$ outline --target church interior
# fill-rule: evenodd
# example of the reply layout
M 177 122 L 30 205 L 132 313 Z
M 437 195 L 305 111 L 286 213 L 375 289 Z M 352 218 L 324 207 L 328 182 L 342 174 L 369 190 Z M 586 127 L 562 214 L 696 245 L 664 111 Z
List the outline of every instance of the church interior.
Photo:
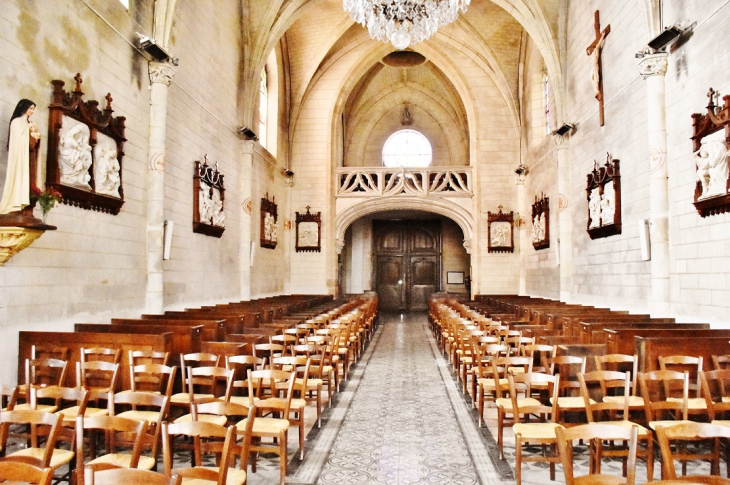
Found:
M 660 369 L 652 355 L 705 356 L 689 377 L 690 397 L 701 399 L 700 372 L 713 370 L 713 357 L 729 354 L 730 308 L 730 83 L 724 63 L 730 52 L 723 26 L 730 16 L 726 0 L 428 0 L 215 0 L 6 0 L 0 13 L 0 184 L 0 336 L 7 344 L 0 358 L 0 385 L 31 387 L 29 362 L 43 343 L 84 347 L 78 333 L 110 334 L 115 324 L 123 369 L 134 343 L 166 337 L 171 348 L 186 338 L 165 319 L 187 321 L 184 331 L 201 333 L 190 351 L 202 352 L 200 343 L 249 346 L 277 341 L 319 318 L 356 326 L 334 367 L 341 375 L 335 390 L 325 378 L 325 395 L 368 388 L 366 366 L 379 367 L 379 351 L 412 352 L 397 345 L 404 338 L 419 338 L 447 391 L 442 400 L 463 407 L 470 432 L 458 416 L 452 422 L 475 462 L 483 449 L 494 469 L 469 468 L 469 479 L 386 476 L 381 483 L 475 483 L 520 480 L 515 462 L 516 431 L 504 430 L 496 401 L 482 402 L 480 370 L 460 358 L 477 350 L 461 350 L 457 319 L 488 327 L 493 322 L 553 347 L 553 354 L 584 358 L 580 374 L 595 370 L 594 357 L 609 353 L 616 334 L 578 326 L 590 320 L 652 325 L 657 335 L 632 333 L 625 353 L 641 355 L 640 372 Z M 298 433 L 291 422 L 288 483 L 315 483 L 299 476 L 313 472 L 296 450 L 316 451 L 340 408 L 357 416 L 379 411 L 354 395 L 317 409 L 308 400 Z M 393 15 L 402 27 L 428 9 L 448 5 L 458 14 L 421 37 L 358 22 L 363 18 Z M 17 153 L 12 123 L 20 99 L 32 101 L 21 112 L 28 122 Z M 281 449 L 249 483 L 278 481 Z M 524 483 L 546 483 L 547 468 L 525 463 Z M 328 461 L 317 468 L 316 483 L 342 483 Z M 650 342 L 669 326 L 678 333 L 663 351 Z M 501 452 L 503 430 L 509 442 L 507 466 Z M 11 195 L 22 197 L 22 205 L 5 209 Z M 401 361 L 381 366 L 384 380 Z M 639 434 L 639 467 L 651 467 L 643 454 Z M 77 386 L 75 362 L 65 372 Z M 132 329 L 144 315 L 146 328 Z

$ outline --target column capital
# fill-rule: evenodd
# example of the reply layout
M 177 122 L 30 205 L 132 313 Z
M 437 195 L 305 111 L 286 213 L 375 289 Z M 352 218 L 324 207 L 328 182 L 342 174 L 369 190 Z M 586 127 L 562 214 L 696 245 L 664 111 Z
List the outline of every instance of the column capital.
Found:
M 555 143 L 556 149 L 560 150 L 565 149 L 567 149 L 568 145 L 568 137 L 564 135 L 552 134 L 551 136 L 554 143 Z
M 645 79 L 654 76 L 665 76 L 667 71 L 668 63 L 668 53 L 659 53 L 657 54 L 647 55 L 640 60 L 639 67 L 640 75 Z
M 465 238 L 463 241 L 463 245 L 467 253 L 467 254 L 471 254 L 472 245 L 472 241 L 471 238 Z
M 338 255 L 341 254 L 342 251 L 345 245 L 345 239 L 343 238 L 337 238 L 336 241 L 336 251 Z
M 241 144 L 241 146 L 242 154 L 247 155 L 253 155 L 255 151 L 256 146 L 256 142 L 252 140 L 243 140 Z
M 175 68 L 171 64 L 158 62 L 149 62 L 149 77 L 151 83 L 162 83 L 168 86 L 170 85 L 175 74 Z

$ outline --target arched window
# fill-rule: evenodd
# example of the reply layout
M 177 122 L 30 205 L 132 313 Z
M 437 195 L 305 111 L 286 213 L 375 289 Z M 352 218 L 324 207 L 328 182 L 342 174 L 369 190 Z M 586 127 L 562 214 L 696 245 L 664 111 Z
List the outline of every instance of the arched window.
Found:
M 259 143 L 266 149 L 267 133 L 267 117 L 268 107 L 267 70 L 265 66 L 262 72 L 260 82 L 259 116 Z
M 382 155 L 383 165 L 390 168 L 404 167 L 411 168 L 427 167 L 431 165 L 432 159 L 432 149 L 431 145 L 426 137 L 417 131 L 407 129 L 395 132 L 387 139 L 383 147 Z

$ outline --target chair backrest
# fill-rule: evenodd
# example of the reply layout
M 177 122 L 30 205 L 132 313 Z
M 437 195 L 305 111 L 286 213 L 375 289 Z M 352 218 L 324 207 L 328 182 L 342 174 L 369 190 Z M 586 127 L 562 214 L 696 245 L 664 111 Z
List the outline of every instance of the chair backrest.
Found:
M 269 343 L 282 345 L 284 348 L 282 352 L 285 355 L 292 355 L 290 347 L 296 344 L 298 340 L 296 336 L 285 334 L 280 335 L 274 335 L 269 337 Z
M 613 371 L 626 372 L 630 373 L 630 377 L 632 389 L 632 395 L 637 395 L 638 391 L 638 355 L 620 354 L 607 354 L 605 355 L 599 355 L 595 356 L 595 361 L 596 369 L 600 371 Z
M 18 387 L 14 386 L 1 385 L 0 388 L 0 410 L 4 411 L 13 409 L 16 403 L 18 397 L 19 391 Z
M 646 373 L 639 373 L 639 380 L 642 396 L 644 400 L 646 417 L 647 421 L 655 421 L 663 419 L 678 419 L 687 420 L 688 414 L 688 373 L 667 370 L 665 371 L 654 371 Z M 681 385 L 681 398 L 672 400 L 673 389 L 677 384 Z
M 188 367 L 211 366 L 218 366 L 220 360 L 217 354 L 197 352 L 199 353 L 180 354 L 180 365 L 181 381 L 184 390 L 188 387 L 188 378 L 187 371 Z
M 39 358 L 37 359 L 26 359 L 25 364 L 25 383 L 28 388 L 32 385 L 36 385 L 40 386 L 44 385 L 49 386 L 54 385 L 58 386 L 63 385 L 65 379 L 67 368 L 67 361 L 53 358 Z M 27 399 L 30 399 L 28 394 Z
M 86 388 L 90 390 L 92 394 L 89 399 L 106 398 L 105 394 L 115 391 L 118 379 L 119 364 L 98 360 L 96 361 L 76 362 L 76 376 L 77 386 Z
M 181 477 L 177 475 L 167 476 L 163 474 L 151 471 L 127 468 L 112 468 L 98 471 L 87 470 L 85 481 L 76 485 L 108 485 L 131 484 L 160 485 L 181 485 Z
M 280 344 L 266 343 L 262 343 L 260 344 L 255 344 L 253 347 L 253 352 L 255 356 L 260 357 L 266 358 L 269 360 L 274 356 L 281 356 L 284 350 L 284 346 Z
M 658 359 L 661 370 L 687 371 L 689 378 L 689 387 L 692 397 L 700 397 L 701 384 L 699 375 L 703 367 L 703 357 L 694 356 L 674 355 L 676 356 L 659 356 Z
M 90 392 L 83 388 L 75 388 L 56 386 L 31 388 L 31 398 L 30 405 L 32 409 L 37 409 L 38 401 L 48 400 L 52 400 L 55 407 L 62 412 L 64 408 L 64 403 L 72 403 L 68 405 L 78 406 L 78 413 L 82 415 L 85 411 L 88 403 Z
M 294 391 L 302 398 L 304 398 L 307 388 L 307 383 L 311 362 L 310 358 L 302 356 L 295 356 L 293 357 L 275 357 L 272 361 L 271 367 L 274 369 L 287 371 L 291 372 L 292 371 L 296 372 L 296 378 L 294 386 Z
M 68 347 L 50 344 L 46 345 L 42 344 L 34 344 L 31 348 L 31 359 L 52 358 L 67 361 L 69 356 L 69 351 Z
M 596 440 L 628 440 L 628 457 L 626 465 L 626 485 L 634 485 L 635 481 L 637 445 L 638 439 L 638 426 L 625 427 L 608 424 L 590 423 L 566 428 L 560 427 L 556 429 L 557 441 L 565 477 L 566 485 L 576 485 L 602 483 L 600 476 L 595 474 L 576 477 L 574 473 L 573 462 L 573 440 L 589 441 Z
M 190 421 L 177 423 L 162 423 L 163 456 L 166 475 L 176 474 L 184 478 L 193 478 L 216 482 L 219 485 L 225 485 L 232 453 L 239 454 L 240 450 L 236 443 L 236 430 L 235 426 L 226 427 L 213 423 L 202 421 Z M 174 436 L 185 436 L 193 439 L 194 447 L 194 462 L 197 467 L 179 468 L 173 469 L 173 440 Z M 218 464 L 218 470 L 214 470 L 202 468 L 203 454 L 220 454 L 220 460 Z
M 508 372 L 507 375 L 510 391 L 510 396 L 515 423 L 519 423 L 524 415 L 541 415 L 545 417 L 549 415 L 553 422 L 557 415 L 557 391 L 559 387 L 559 375 L 535 372 L 528 372 L 514 373 Z M 552 404 L 535 404 L 530 400 L 523 400 L 519 397 L 531 397 L 533 386 L 547 387 L 548 393 L 553 396 Z
M 130 366 L 133 366 L 145 364 L 153 364 L 168 365 L 170 354 L 170 352 L 166 351 L 165 352 L 148 350 L 129 350 L 129 362 Z
M 714 370 L 729 369 L 730 367 L 730 354 L 726 354 L 724 355 L 714 355 L 711 357 L 713 365 Z
M 100 361 L 104 361 L 118 364 L 120 362 L 121 354 L 121 349 L 105 348 L 100 347 L 92 348 L 84 348 L 82 347 L 80 351 L 80 362 Z
M 556 356 L 551 359 L 549 374 L 561 374 L 559 396 L 580 396 L 580 385 L 577 378 L 581 373 L 585 373 L 586 365 L 586 358 L 582 357 L 562 355 L 564 356 Z
M 63 415 L 34 410 L 13 410 L 0 413 L 0 450 L 7 450 L 7 440 L 9 433 L 9 426 L 18 424 L 33 425 L 31 429 L 30 444 L 32 448 L 39 448 L 39 442 L 38 438 L 40 434 L 45 437 L 45 443 L 43 455 L 38 464 L 41 468 L 50 466 L 52 454 L 62 427 Z M 38 427 L 45 428 L 39 431 Z
M 224 367 L 203 366 L 201 367 L 188 367 L 186 372 L 188 377 L 187 382 L 188 387 L 187 391 L 190 397 L 191 403 L 195 399 L 196 387 L 205 388 L 205 393 L 211 394 L 215 397 L 229 399 L 232 389 L 235 371 Z M 222 380 L 225 380 L 225 385 L 220 385 Z
M 704 371 L 700 372 L 702 392 L 706 402 L 709 417 L 710 421 L 717 420 L 726 420 L 730 419 L 730 369 L 717 369 L 712 371 Z
M 138 465 L 144 440 L 149 424 L 145 421 L 139 421 L 117 416 L 94 416 L 86 417 L 79 415 L 76 419 L 76 449 L 79 457 L 85 456 L 84 451 L 84 437 L 85 431 L 95 430 L 104 431 L 107 451 L 113 453 L 116 451 L 116 441 L 117 433 L 127 433 L 134 437 L 131 453 L 129 468 L 136 468 Z M 95 458 L 96 446 L 90 447 L 91 459 Z
M 287 372 L 280 370 L 269 369 L 252 371 L 249 368 L 247 377 L 249 389 L 249 396 L 257 397 L 261 399 L 265 399 L 264 391 L 267 387 L 270 389 L 277 384 L 286 383 L 285 406 L 281 411 L 283 416 L 288 419 L 296 378 L 296 371 Z
M 629 416 L 629 410 L 630 382 L 628 373 L 615 371 L 595 371 L 577 375 L 585 405 L 588 422 L 620 420 L 627 420 Z M 619 400 L 605 400 L 609 396 L 618 398 L 623 397 Z
M 149 363 L 151 364 L 141 364 L 130 366 L 130 382 L 132 391 L 155 392 L 160 393 L 166 396 L 170 397 L 172 392 L 177 368 L 161 364 Z
M 528 373 L 532 372 L 532 359 L 528 357 L 512 356 L 507 357 L 501 357 L 493 358 L 491 362 L 492 368 L 492 375 L 495 383 L 497 383 L 512 373 L 518 371 L 515 373 Z M 497 398 L 501 398 L 502 390 L 500 385 L 495 385 Z
M 0 481 L 30 483 L 40 485 L 50 485 L 53 477 L 53 469 L 49 467 L 39 467 L 32 464 L 16 461 L 0 461 Z
M 712 474 L 719 474 L 718 464 L 720 455 L 719 442 L 716 438 L 730 438 L 730 427 L 714 424 L 685 421 L 681 423 L 666 426 L 661 424 L 657 425 L 655 430 L 662 457 L 662 477 L 668 479 L 677 479 L 674 462 L 678 461 L 705 459 L 712 463 Z M 694 442 L 706 440 L 712 441 L 710 452 L 705 454 L 697 454 L 697 448 L 692 449 L 681 447 L 673 450 L 670 445 L 672 441 Z

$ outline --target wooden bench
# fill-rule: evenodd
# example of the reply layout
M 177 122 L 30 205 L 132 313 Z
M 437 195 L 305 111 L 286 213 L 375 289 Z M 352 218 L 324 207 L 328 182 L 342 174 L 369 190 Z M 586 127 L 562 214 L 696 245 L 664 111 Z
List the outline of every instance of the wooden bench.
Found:
M 705 330 L 710 329 L 710 324 L 692 323 L 684 323 L 666 322 L 667 319 L 652 319 L 648 321 L 641 321 L 637 322 L 631 321 L 607 322 L 584 322 L 581 326 L 581 342 L 588 344 L 607 344 L 605 330 L 612 329 L 658 329 L 679 330 L 686 329 Z
M 233 342 L 241 344 L 247 344 L 252 352 L 248 354 L 252 356 L 253 346 L 260 343 L 268 343 L 269 341 L 268 336 L 262 334 L 256 333 L 252 333 L 250 334 L 232 334 L 228 336 L 229 342 Z
M 681 339 L 686 335 L 691 333 L 692 328 L 678 328 L 668 325 L 660 329 L 655 328 L 637 327 L 624 327 L 605 329 L 603 331 L 607 347 L 607 353 L 612 354 L 634 354 L 636 350 L 635 336 L 648 337 L 656 336 L 659 337 L 669 337 L 676 336 Z M 711 332 L 719 332 L 724 330 L 710 330 L 708 324 L 682 324 L 685 325 L 698 325 L 706 328 L 694 330 L 705 332 L 701 335 L 706 335 L 707 329 Z
M 143 314 L 140 319 L 112 319 L 112 324 L 119 323 L 137 322 L 143 321 L 151 325 L 181 325 L 185 326 L 196 325 L 203 325 L 202 336 L 202 341 L 224 341 L 227 331 L 227 324 L 225 319 L 201 319 L 197 316 L 186 314 L 175 316 L 155 314 Z
M 581 332 L 584 324 L 588 323 L 590 324 L 594 323 L 598 324 L 610 322 L 648 322 L 652 320 L 651 316 L 647 314 L 639 314 L 635 315 L 625 314 L 621 315 L 611 314 L 595 315 L 581 317 L 571 317 L 564 320 L 563 334 L 570 336 L 581 336 Z M 661 319 L 659 323 L 673 323 L 675 319 Z
M 201 351 L 202 333 L 203 325 L 151 325 L 142 320 L 127 324 L 122 323 L 118 320 L 111 325 L 79 323 L 74 326 L 75 332 L 109 333 L 152 334 L 172 333 L 172 347 L 170 355 L 170 362 L 175 363 L 179 362 L 179 354 L 197 353 Z
M 253 349 L 252 345 L 247 343 L 231 342 L 215 342 L 203 341 L 201 344 L 201 352 L 210 353 L 221 356 L 220 366 L 224 366 L 223 358 L 224 356 L 247 355 L 252 355 Z
M 47 332 L 19 331 L 18 361 L 18 383 L 23 384 L 25 380 L 25 360 L 31 357 L 31 350 L 33 345 L 50 344 L 69 348 L 69 366 L 64 385 L 72 387 L 76 385 L 75 372 L 75 362 L 80 361 L 80 348 L 102 347 L 122 350 L 121 355 L 119 385 L 118 390 L 130 389 L 129 375 L 126 371 L 129 367 L 128 350 L 146 350 L 164 352 L 172 352 L 172 345 L 173 337 L 172 333 L 155 334 L 103 333 L 79 332 Z
M 607 348 L 605 344 L 563 344 L 561 345 L 557 345 L 556 351 L 556 355 L 560 356 L 565 355 L 565 356 L 586 357 L 586 372 L 590 372 L 596 369 L 594 357 L 598 355 L 605 355 Z

